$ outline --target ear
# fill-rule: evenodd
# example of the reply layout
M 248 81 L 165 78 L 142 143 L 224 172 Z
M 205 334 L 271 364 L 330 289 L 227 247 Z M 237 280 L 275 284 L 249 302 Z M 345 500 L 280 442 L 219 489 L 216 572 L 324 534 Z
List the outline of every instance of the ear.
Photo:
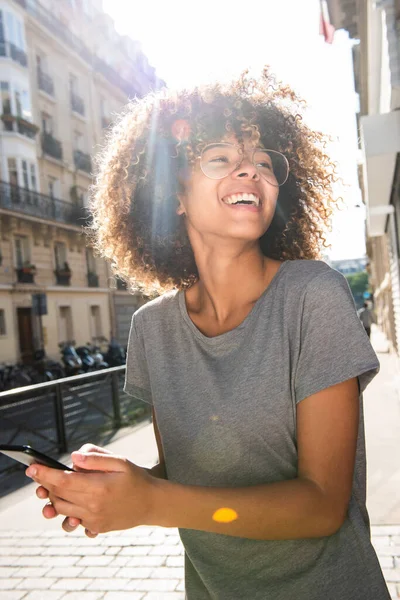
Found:
M 181 194 L 177 194 L 178 203 L 179 203 L 177 208 L 176 210 L 176 214 L 180 216 L 186 214 L 185 206 L 184 205 L 182 200 L 182 196 Z

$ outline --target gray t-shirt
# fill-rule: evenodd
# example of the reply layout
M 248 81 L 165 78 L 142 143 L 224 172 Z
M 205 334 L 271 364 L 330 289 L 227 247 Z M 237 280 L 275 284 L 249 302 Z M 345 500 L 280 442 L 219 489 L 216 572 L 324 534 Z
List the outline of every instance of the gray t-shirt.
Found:
M 321 390 L 355 376 L 359 376 L 361 413 L 353 490 L 346 520 L 338 532 L 328 537 L 278 541 L 255 540 L 181 528 L 180 534 L 185 550 L 185 586 L 188 600 L 381 600 L 389 597 L 376 555 L 370 541 L 369 522 L 366 507 L 366 473 L 362 399 L 362 392 L 378 371 L 379 363 L 357 314 L 348 285 L 344 277 L 320 260 L 285 261 L 271 283 L 239 327 L 210 339 L 199 331 L 188 315 L 183 292 L 170 292 L 140 308 L 133 316 L 128 351 L 125 391 L 154 405 L 164 451 L 168 479 L 188 485 L 229 487 L 249 486 L 291 479 L 297 477 L 296 404 Z

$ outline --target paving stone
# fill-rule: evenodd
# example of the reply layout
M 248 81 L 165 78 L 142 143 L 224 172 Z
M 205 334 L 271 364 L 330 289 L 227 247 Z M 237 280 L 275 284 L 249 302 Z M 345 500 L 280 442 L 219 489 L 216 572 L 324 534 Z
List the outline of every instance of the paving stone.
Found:
M 131 558 L 127 564 L 127 566 L 155 567 L 164 565 L 166 561 L 166 557 L 160 556 L 139 556 L 141 557 L 136 556 Z
M 105 578 L 114 577 L 118 570 L 118 567 L 100 567 L 92 566 L 85 568 L 82 574 L 83 577 L 91 578 L 95 578 L 100 577 Z
M 372 537 L 376 536 L 387 535 L 399 535 L 400 537 L 400 525 L 372 525 L 371 528 L 371 533 Z
M 52 589 L 58 590 L 73 591 L 85 590 L 89 585 L 92 581 L 92 579 L 88 579 L 80 578 L 76 579 L 70 578 L 64 578 L 60 579 L 53 584 Z
M 16 589 L 35 590 L 49 590 L 56 581 L 56 579 L 44 577 L 39 578 L 24 578 L 16 587 Z
M 87 567 L 91 566 L 95 567 L 108 566 L 110 565 L 111 561 L 115 560 L 113 556 L 100 555 L 102 556 L 85 556 L 79 559 L 76 566 L 82 566 Z
M 143 600 L 185 600 L 185 594 L 180 592 L 172 592 L 168 593 L 158 592 L 150 592 L 144 596 Z
M 18 572 L 16 575 L 17 577 L 32 578 L 39 578 L 45 576 L 45 574 L 49 572 L 49 567 L 38 567 L 35 566 L 31 567 L 18 567 Z
M 54 567 L 49 570 L 47 574 L 48 577 L 52 577 L 58 579 L 63 578 L 67 578 L 80 577 L 83 573 L 84 569 L 83 567 L 73 566 L 66 567 L 60 566 L 62 567 Z
M 400 569 L 382 569 L 385 580 L 390 583 L 400 583 Z
M 111 591 L 106 593 L 103 599 L 104 600 L 141 600 L 144 598 L 144 594 L 139 592 L 135 592 L 129 591 L 130 592 L 116 591 Z
M 184 567 L 184 557 L 185 556 L 182 555 L 178 556 L 171 556 L 167 557 L 166 564 L 167 567 Z
M 6 591 L 0 591 L 0 600 L 22 600 L 26 593 L 26 591 L 8 590 Z
M 28 593 L 29 594 L 22 599 L 25 600 L 60 600 L 65 596 L 63 591 L 42 590 L 40 591 L 36 590 Z
M 152 570 L 150 567 L 141 567 L 124 567 L 119 570 L 116 576 L 121 579 L 144 579 L 150 577 Z
M 164 592 L 174 591 L 179 583 L 178 579 L 144 579 L 140 580 L 134 580 L 130 581 L 126 587 L 127 590 L 131 589 L 138 591 L 153 591 Z
M 43 558 L 41 562 L 45 562 L 46 565 L 50 567 L 70 567 L 74 566 L 78 562 L 80 557 L 76 556 L 46 556 L 44 560 Z
M 113 567 L 115 566 L 122 567 L 126 566 L 130 559 L 130 557 L 127 557 L 117 556 L 112 558 L 112 562 L 109 563 L 109 566 Z
M 122 548 L 120 553 L 118 554 L 121 556 L 128 556 L 143 555 L 147 555 L 155 548 L 152 546 L 137 545 L 139 546 L 134 546 L 126 547 Z
M 62 600 L 102 600 L 104 597 L 104 592 L 88 591 L 79 591 L 77 592 L 73 591 L 66 594 L 66 595 L 62 596 Z
M 13 566 L 16 562 L 18 557 L 12 556 L 6 557 L 8 556 L 0 556 L 0 566 Z
M 0 578 L 10 578 L 16 575 L 20 569 L 19 567 L 15 568 L 16 567 L 0 567 Z
M 109 591 L 126 590 L 127 583 L 128 583 L 126 579 L 104 579 L 101 578 L 94 580 L 88 585 L 87 589 L 90 590 Z
M 391 569 L 394 568 L 394 560 L 393 556 L 381 556 L 383 555 L 379 556 L 378 557 L 382 570 L 383 568 L 387 569 Z
M 121 548 L 122 547 L 118 547 L 114 546 L 114 547 L 107 548 L 107 549 L 104 554 L 107 555 L 116 555 L 120 552 Z
M 3 578 L 5 579 L 0 579 L 0 590 L 12 590 L 18 587 L 16 586 L 23 581 L 22 579 L 12 578 L 14 579 Z
M 151 549 L 149 554 L 152 556 L 156 556 L 158 555 L 165 556 L 178 555 L 182 555 L 184 552 L 182 547 L 177 545 L 165 546 L 160 545 Z
M 184 579 L 184 569 L 180 567 L 159 567 L 151 571 L 151 579 Z

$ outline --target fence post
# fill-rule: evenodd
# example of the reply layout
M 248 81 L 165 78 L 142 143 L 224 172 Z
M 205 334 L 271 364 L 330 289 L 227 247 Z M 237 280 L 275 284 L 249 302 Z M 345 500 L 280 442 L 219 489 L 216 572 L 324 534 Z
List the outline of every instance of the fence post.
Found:
M 55 402 L 56 416 L 56 422 L 58 445 L 59 450 L 62 454 L 68 452 L 68 446 L 65 427 L 64 409 L 63 402 L 61 384 L 56 383 L 56 388 Z
M 111 374 L 111 379 L 112 397 L 114 416 L 114 424 L 117 429 L 121 427 L 121 416 L 120 405 L 119 392 L 118 379 L 119 371 L 113 371 Z

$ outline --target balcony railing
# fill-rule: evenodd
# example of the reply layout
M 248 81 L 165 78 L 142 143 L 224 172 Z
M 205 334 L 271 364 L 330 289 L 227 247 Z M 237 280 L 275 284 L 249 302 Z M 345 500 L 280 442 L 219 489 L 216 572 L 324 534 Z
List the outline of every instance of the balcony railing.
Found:
M 79 150 L 75 150 L 74 153 L 74 160 L 75 166 L 78 170 L 79 169 L 88 173 L 91 173 L 92 168 L 90 155 L 83 152 Z
M 6 57 L 10 58 L 24 67 L 27 67 L 28 62 L 26 53 L 22 50 L 12 43 L 7 41 L 0 41 L 0 57 Z
M 59 160 L 62 160 L 63 155 L 62 150 L 62 145 L 60 141 L 53 137 L 51 133 L 44 132 L 41 137 L 42 143 L 42 148 L 44 153 L 50 156 Z
M 75 226 L 86 225 L 90 222 L 89 216 L 85 208 L 75 204 L 61 200 L 23 188 L 19 186 L 0 181 L 0 208 L 27 215 L 58 222 L 75 225 Z
M 1 115 L 2 120 L 6 131 L 12 131 L 20 133 L 20 134 L 33 139 L 36 135 L 39 129 L 35 124 L 27 120 L 20 116 L 13 115 L 9 113 L 6 113 Z
M 83 116 L 84 116 L 85 112 L 84 103 L 83 99 L 74 93 L 70 91 L 70 97 L 71 109 L 75 112 Z
M 112 84 L 120 88 L 128 97 L 141 96 L 137 86 L 130 81 L 124 78 L 114 69 L 105 63 L 102 59 L 91 53 L 81 40 L 70 31 L 65 25 L 46 9 L 36 0 L 14 0 L 21 6 L 31 15 L 35 18 L 54 35 L 58 37 L 67 47 L 74 51 L 96 72 L 101 72 L 106 79 Z M 160 83 L 155 76 L 149 82 L 153 87 Z M 132 81 L 135 78 L 137 69 L 132 64 Z
M 56 284 L 58 285 L 69 286 L 70 284 L 71 275 L 71 271 L 68 271 L 61 269 L 55 271 L 56 279 Z
M 16 269 L 18 283 L 26 283 L 30 284 L 34 283 L 34 278 L 36 273 L 36 269 L 32 268 L 21 267 Z
M 87 274 L 88 286 L 91 287 L 99 287 L 99 278 L 97 274 L 89 271 Z
M 44 73 L 42 69 L 38 68 L 37 71 L 37 78 L 39 89 L 45 92 L 50 96 L 54 96 L 54 84 L 53 80 L 48 74 Z

